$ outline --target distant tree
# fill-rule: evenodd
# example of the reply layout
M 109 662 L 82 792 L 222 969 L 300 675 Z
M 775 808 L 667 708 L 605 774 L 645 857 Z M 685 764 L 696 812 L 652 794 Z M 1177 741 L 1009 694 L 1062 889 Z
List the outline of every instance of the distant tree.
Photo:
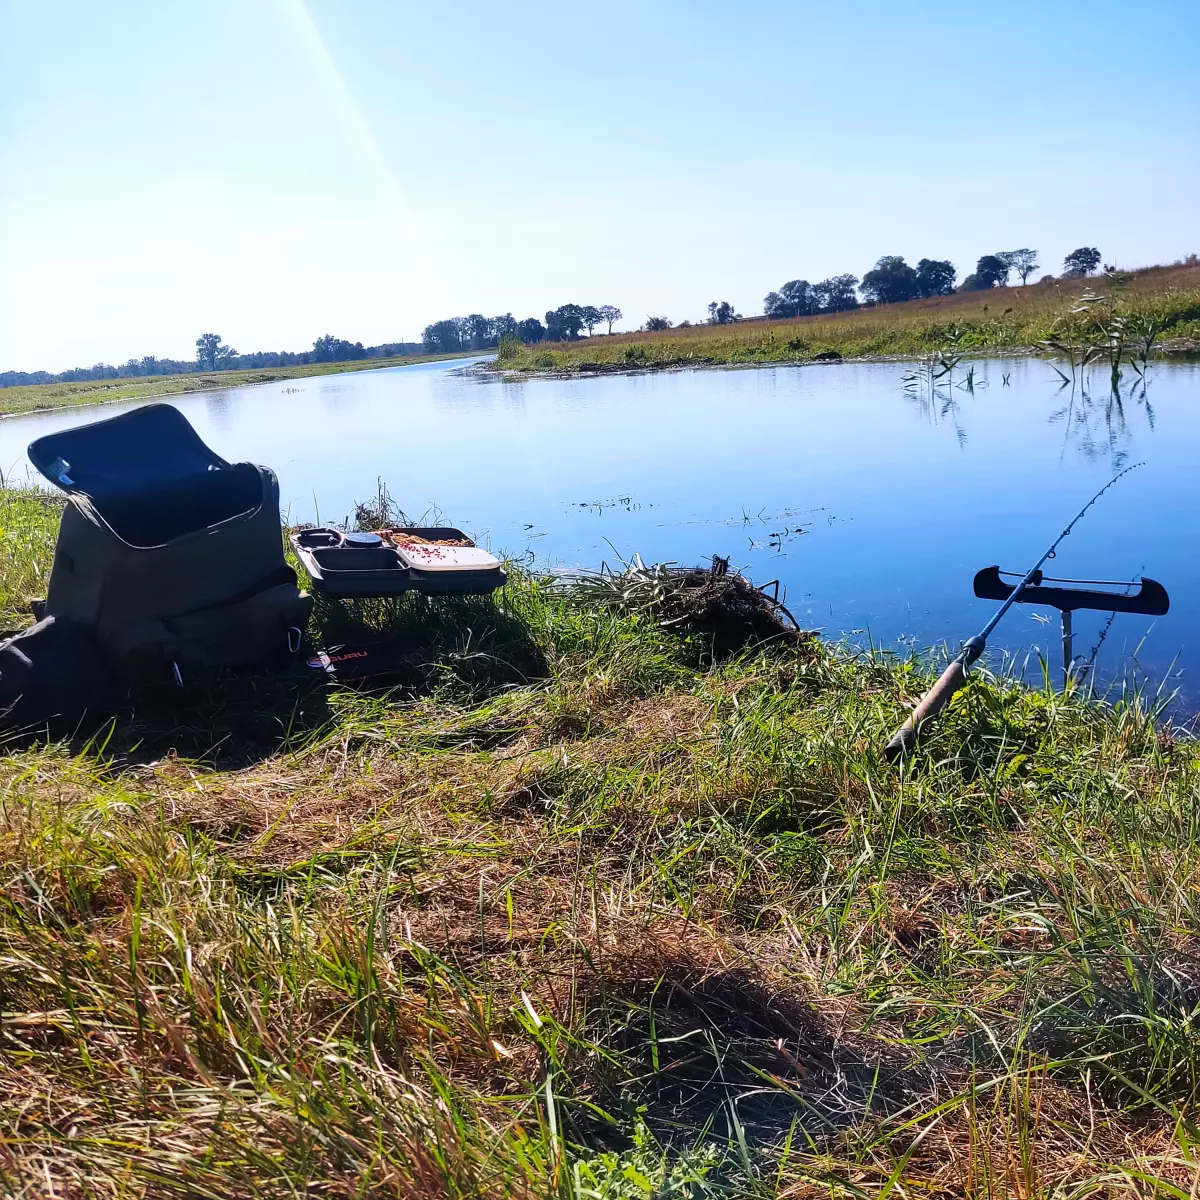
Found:
M 580 308 L 582 326 L 586 329 L 588 337 L 592 336 L 593 331 L 596 326 L 603 322 L 604 318 L 600 309 L 594 306 L 587 305 Z
M 361 342 L 352 343 L 346 340 L 329 335 L 325 335 L 314 342 L 313 350 L 309 356 L 309 361 L 320 363 L 347 361 L 366 358 L 368 353 Z M 253 355 L 249 358 L 262 360 L 278 356 L 264 355 Z M 261 361 L 256 364 L 252 362 L 246 365 L 276 365 Z
M 861 282 L 860 291 L 869 299 L 879 303 L 897 303 L 915 298 L 918 294 L 916 270 L 907 264 L 902 256 L 884 256 L 879 259 L 873 269 L 865 274 Z
M 946 260 L 931 260 L 923 257 L 917 264 L 916 273 L 916 284 L 918 297 L 927 298 L 953 294 L 956 275 L 954 264 Z
M 545 318 L 548 339 L 553 341 L 574 340 L 578 338 L 583 327 L 583 309 L 577 304 L 569 303 L 546 313 Z
M 217 350 L 221 343 L 220 335 L 213 333 L 202 334 L 196 341 L 197 362 L 201 369 L 215 369 L 216 356 Z
M 598 310 L 601 318 L 607 325 L 607 334 L 612 335 L 612 327 L 615 322 L 621 320 L 623 315 L 621 310 L 615 306 L 606 304 L 600 306 Z
M 820 311 L 829 312 L 844 311 L 858 307 L 858 300 L 855 291 L 859 281 L 857 277 L 851 274 L 842 274 L 819 282 L 813 286 L 813 291 L 818 301 Z
M 546 329 L 536 317 L 531 317 L 518 322 L 516 329 L 516 334 L 524 344 L 535 344 L 543 340 L 546 335 Z
M 653 332 L 669 330 L 672 326 L 672 322 L 666 316 L 648 316 L 643 329 L 648 332 Z
M 764 299 L 764 312 L 766 316 L 778 318 L 804 316 L 819 310 L 819 301 L 812 286 L 805 280 L 794 280 L 786 283 L 776 292 L 769 293 Z
M 464 349 L 485 349 L 491 344 L 492 325 L 488 318 L 476 312 L 464 318 L 464 327 L 462 333 L 462 345 Z
M 237 351 L 223 344 L 220 335 L 213 333 L 205 333 L 196 340 L 197 362 L 201 369 L 214 370 L 227 363 L 236 356 Z
M 1102 256 L 1096 247 L 1080 247 L 1064 257 L 1063 264 L 1065 277 L 1082 277 L 1091 274 L 1101 262 Z
M 733 306 L 727 301 L 712 302 L 708 305 L 709 323 L 723 325 L 740 319 L 740 314 L 737 314 Z
M 1037 259 L 1038 251 L 1027 248 L 1022 248 L 1015 250 L 1001 253 L 997 255 L 1020 277 L 1022 285 L 1026 284 L 1028 278 L 1039 266 Z
M 1009 281 L 1009 277 L 1014 267 L 1016 251 L 998 251 L 993 256 L 1003 264 L 1005 273 L 1001 283 L 1003 285 L 1007 285 Z
M 424 328 L 422 336 L 422 347 L 429 353 L 453 353 L 462 349 L 462 326 L 464 322 L 462 318 L 449 318 L 434 323 Z
M 491 318 L 489 322 L 489 344 L 496 345 L 506 338 L 518 338 L 518 324 L 510 312 L 502 315 Z
M 780 289 L 780 297 L 792 310 L 795 316 L 808 315 L 817 311 L 819 307 L 819 299 L 816 295 L 812 286 L 806 280 L 800 279 L 787 282 Z
M 963 281 L 963 290 L 970 291 L 989 290 L 1007 281 L 1010 268 L 998 255 L 985 255 L 978 260 L 975 272 Z

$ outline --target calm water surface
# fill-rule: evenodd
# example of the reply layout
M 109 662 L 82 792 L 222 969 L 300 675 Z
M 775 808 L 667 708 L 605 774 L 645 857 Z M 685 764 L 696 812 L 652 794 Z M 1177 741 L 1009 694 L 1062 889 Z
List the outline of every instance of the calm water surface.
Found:
M 1084 501 L 1123 464 L 1146 461 L 1094 507 L 1060 551 L 1051 574 L 1104 579 L 1155 577 L 1171 592 L 1172 612 L 1156 621 L 1124 614 L 1114 619 L 1096 661 L 1101 677 L 1129 674 L 1180 691 L 1186 706 L 1200 709 L 1200 572 L 1195 515 L 1200 509 L 1200 368 L 1195 364 L 1160 364 L 1144 390 L 1115 399 L 1099 372 L 1088 393 L 1062 388 L 1050 365 L 1033 359 L 976 363 L 976 390 L 905 391 L 905 364 L 861 364 L 694 371 L 567 381 L 502 382 L 462 373 L 461 363 L 421 365 L 233 389 L 172 400 L 223 457 L 268 463 L 280 475 L 284 507 L 292 520 L 340 520 L 382 480 L 413 518 L 435 511 L 494 548 L 554 566 L 593 566 L 631 556 L 688 563 L 726 554 L 756 582 L 781 579 L 789 607 L 803 624 L 885 646 L 954 644 L 978 629 L 994 606 L 970 595 L 974 570 L 992 563 L 1017 570 L 1034 560 Z M 0 420 L 0 464 L 11 477 L 26 471 L 25 445 L 50 430 L 97 419 L 99 409 Z M 1003 624 L 992 646 L 1022 655 L 1040 646 L 1058 663 L 1057 614 L 1018 607 Z M 1089 656 L 1106 618 L 1078 614 L 1076 652 Z

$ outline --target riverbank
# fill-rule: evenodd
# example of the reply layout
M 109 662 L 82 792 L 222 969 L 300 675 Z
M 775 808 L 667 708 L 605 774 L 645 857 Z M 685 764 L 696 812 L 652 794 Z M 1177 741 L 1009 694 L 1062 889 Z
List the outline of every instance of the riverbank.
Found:
M 721 326 L 699 325 L 653 333 L 634 333 L 592 337 L 573 342 L 522 346 L 506 343 L 492 366 L 496 370 L 534 374 L 559 373 L 580 374 L 706 365 L 794 363 L 887 358 L 914 358 L 947 351 L 975 354 L 1045 351 L 1044 342 L 1055 339 L 1074 345 L 1108 336 L 1099 328 L 1114 313 L 1131 323 L 1130 334 L 1154 322 L 1156 347 L 1188 349 L 1200 341 L 1200 265 L 1149 268 L 1111 278 L 1066 279 L 984 292 L 958 292 L 952 296 L 786 320 L 754 319 Z M 1088 290 L 1107 302 L 1079 309 L 1079 298 Z
M 288 367 L 141 377 L 17 386 L 0 389 L 0 415 L 6 415 L 119 401 L 154 399 L 314 376 L 373 370 L 469 357 L 462 353 L 405 356 L 385 359 L 365 359 L 332 363 L 317 363 Z
M 703 639 L 676 636 L 635 604 L 615 609 L 587 590 L 517 570 L 497 598 L 317 608 L 314 628 L 325 637 L 403 632 L 412 646 L 399 687 L 389 694 L 347 691 L 300 675 L 245 679 L 155 697 L 89 745 L 11 748 L 0 759 L 0 938 L 4 968 L 0 1033 L 0 1177 L 7 1192 L 64 1194 L 565 1196 L 1188 1195 L 1198 1183 L 1192 1126 L 1200 1069 L 1194 1010 L 1200 978 L 1200 754 L 1132 707 L 1109 709 L 981 677 L 958 698 L 910 772 L 885 764 L 878 749 L 928 678 L 914 666 L 806 644 L 757 647 L 713 664 Z M 0 609 L 7 628 L 21 623 L 25 598 L 44 592 L 59 507 L 53 497 L 0 492 Z

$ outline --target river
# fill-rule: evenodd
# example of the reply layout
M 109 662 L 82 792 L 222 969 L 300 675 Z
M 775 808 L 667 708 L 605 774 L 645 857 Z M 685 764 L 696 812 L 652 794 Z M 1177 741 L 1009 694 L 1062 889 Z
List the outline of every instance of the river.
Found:
M 1117 616 L 1100 647 L 1095 675 L 1179 692 L 1182 708 L 1200 708 L 1200 564 L 1192 519 L 1200 509 L 1200 365 L 1166 362 L 1151 368 L 1149 381 L 1113 396 L 1106 373 L 1096 372 L 1086 388 L 1064 386 L 1048 362 L 1024 358 L 976 362 L 972 390 L 960 370 L 950 386 L 905 385 L 910 364 L 882 363 L 709 369 L 565 380 L 502 381 L 446 362 L 285 381 L 173 399 L 209 444 L 227 459 L 263 462 L 278 472 L 287 518 L 339 522 L 382 481 L 412 518 L 438 517 L 470 530 L 482 544 L 546 567 L 593 567 L 633 557 L 693 564 L 723 554 L 758 583 L 779 579 L 796 619 L 835 638 L 900 649 L 958 642 L 982 625 L 994 605 L 972 598 L 974 571 L 993 563 L 1014 570 L 1030 564 L 1090 495 L 1123 465 L 1145 461 L 1097 504 L 1062 547 L 1050 575 L 1123 580 L 1146 574 L 1165 584 L 1173 601 L 1167 617 Z M 11 480 L 25 477 L 27 442 L 51 430 L 116 414 L 125 404 L 0 419 L 0 463 Z M 992 648 L 1024 658 L 1041 648 L 1058 671 L 1058 614 L 1021 606 L 1002 625 Z M 1108 618 L 1083 612 L 1076 617 L 1076 653 L 1090 657 Z

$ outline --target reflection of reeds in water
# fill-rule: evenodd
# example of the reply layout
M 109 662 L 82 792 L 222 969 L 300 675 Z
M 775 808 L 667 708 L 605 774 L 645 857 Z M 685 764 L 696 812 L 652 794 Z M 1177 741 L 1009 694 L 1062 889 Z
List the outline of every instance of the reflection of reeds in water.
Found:
M 1063 424 L 1062 455 L 1073 443 L 1089 461 L 1107 460 L 1115 471 L 1125 466 L 1134 434 L 1133 418 L 1145 419 L 1147 430 L 1154 431 L 1155 412 L 1148 395 L 1150 355 L 1161 325 L 1151 320 L 1127 320 L 1109 332 L 1112 356 L 1107 358 L 1109 373 L 1102 389 L 1095 389 L 1094 365 L 1106 359 L 1105 347 L 1097 341 L 1086 345 L 1064 342 L 1058 347 L 1070 365 L 1070 376 L 1051 363 L 1062 380 L 1059 391 L 1070 390 L 1067 402 L 1051 413 L 1048 419 L 1051 425 Z M 970 363 L 960 371 L 965 356 L 956 349 L 962 330 L 953 327 L 944 345 L 902 374 L 903 391 L 929 425 L 950 422 L 960 446 L 965 446 L 969 436 L 962 420 L 961 394 L 973 395 L 977 389 L 989 386 L 989 378 L 977 376 L 977 364 Z M 1121 362 L 1132 367 L 1135 379 L 1125 383 L 1119 368 Z M 1003 372 L 1002 387 L 1011 387 L 1010 374 Z
M 902 379 L 904 389 L 930 424 L 948 420 L 952 423 L 960 447 L 965 446 L 968 435 L 960 420 L 960 411 L 955 392 L 961 390 L 973 395 L 977 386 L 987 386 L 987 379 L 976 379 L 976 363 L 969 364 L 960 380 L 955 378 L 955 370 L 963 360 L 964 354 L 958 348 L 965 331 L 961 325 L 955 324 L 947 329 L 944 342 L 934 353 L 920 360 L 917 366 L 904 373 Z
M 1131 417 L 1144 417 L 1148 431 L 1154 431 L 1155 411 L 1147 395 L 1146 376 L 1140 375 L 1137 383 L 1122 390 L 1119 384 L 1098 395 L 1094 394 L 1082 385 L 1072 386 L 1068 402 L 1050 414 L 1049 424 L 1063 424 L 1063 440 L 1060 460 L 1072 443 L 1090 461 L 1107 460 L 1115 471 L 1127 464 L 1128 452 L 1134 436 Z

